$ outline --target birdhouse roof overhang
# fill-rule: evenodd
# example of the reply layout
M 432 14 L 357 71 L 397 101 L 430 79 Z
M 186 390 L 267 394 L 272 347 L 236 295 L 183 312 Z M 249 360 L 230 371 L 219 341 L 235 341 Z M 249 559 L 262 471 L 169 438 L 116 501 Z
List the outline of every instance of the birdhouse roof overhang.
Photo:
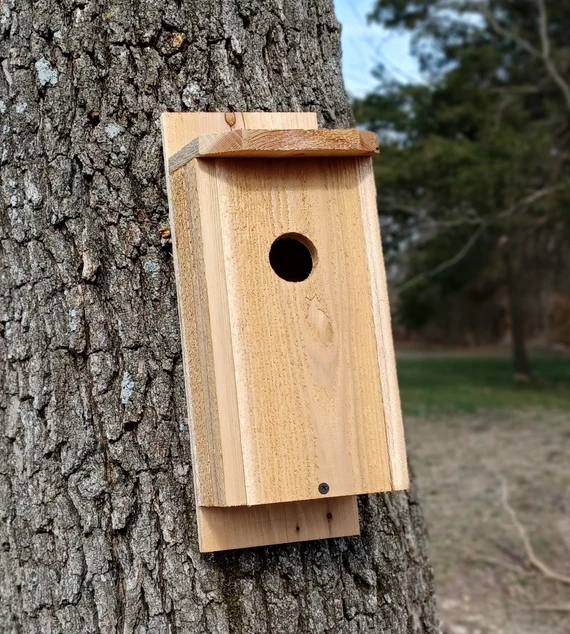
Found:
M 242 129 L 221 133 L 200 135 L 169 159 L 169 171 L 172 173 L 193 159 L 222 158 L 290 158 L 313 157 L 363 157 L 372 156 L 379 153 L 379 144 L 377 135 L 373 132 L 356 129 L 307 129 L 273 130 Z

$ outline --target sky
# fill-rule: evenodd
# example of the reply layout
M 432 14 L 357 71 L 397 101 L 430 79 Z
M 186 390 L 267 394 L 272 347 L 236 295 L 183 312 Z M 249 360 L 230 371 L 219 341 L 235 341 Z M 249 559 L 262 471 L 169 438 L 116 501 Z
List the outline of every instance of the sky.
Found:
M 375 87 L 376 81 L 372 75 L 372 70 L 382 61 L 395 78 L 402 82 L 421 81 L 417 64 L 410 54 L 410 38 L 409 34 L 392 31 L 387 31 L 376 25 L 367 25 L 366 16 L 375 4 L 375 0 L 335 0 L 335 10 L 342 27 L 343 71 L 346 88 L 352 96 L 363 96 Z

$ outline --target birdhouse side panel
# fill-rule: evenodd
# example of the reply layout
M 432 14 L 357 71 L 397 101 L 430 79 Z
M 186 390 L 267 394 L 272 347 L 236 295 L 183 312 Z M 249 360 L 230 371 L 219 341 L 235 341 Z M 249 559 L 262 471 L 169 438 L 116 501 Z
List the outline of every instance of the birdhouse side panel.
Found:
M 194 363 L 185 363 L 184 367 L 189 417 L 191 421 L 217 421 L 217 412 L 211 394 L 214 382 L 206 282 L 201 241 L 192 240 L 192 236 L 199 235 L 201 231 L 192 183 L 194 179 L 187 177 L 191 168 L 187 167 L 178 170 L 170 176 L 171 229 L 173 242 L 176 246 L 177 256 L 174 260 L 179 300 L 179 316 L 182 345 L 185 358 L 192 359 Z M 209 426 L 190 424 L 195 486 L 199 504 L 217 504 L 223 501 L 223 487 L 219 484 L 219 472 L 213 468 L 220 453 L 220 440 L 219 429 L 216 424 Z
M 219 200 L 215 169 L 215 165 L 210 161 L 192 160 L 189 165 L 189 177 L 194 181 L 196 194 L 194 212 L 199 215 L 200 232 L 192 237 L 193 242 L 200 242 L 203 250 L 203 259 L 207 294 L 208 320 L 210 324 L 211 367 L 204 368 L 204 373 L 213 372 L 213 390 L 210 396 L 217 415 L 216 419 L 201 421 L 205 427 L 216 427 L 215 432 L 220 438 L 220 452 L 216 457 L 215 469 L 222 474 L 219 484 L 222 488 L 220 496 L 224 506 L 245 505 L 247 501 L 244 474 L 244 468 L 233 349 L 227 280 L 225 265 Z
M 363 160 L 358 162 L 358 175 L 369 275 L 381 379 L 388 450 L 390 462 L 390 472 L 393 490 L 403 490 L 409 488 L 409 479 L 401 405 L 397 375 L 386 272 L 383 256 L 375 181 L 372 161 Z
M 181 335 L 185 358 L 185 376 L 189 405 L 190 428 L 195 482 L 198 504 L 206 506 L 226 506 L 246 504 L 245 486 L 239 436 L 239 424 L 236 411 L 232 409 L 232 384 L 235 397 L 235 381 L 232 362 L 231 343 L 224 339 L 224 325 L 228 321 L 227 302 L 219 301 L 220 296 L 212 279 L 216 279 L 217 265 L 220 258 L 212 244 L 221 242 L 216 234 L 215 217 L 208 214 L 211 193 L 207 181 L 197 179 L 196 161 L 192 161 L 172 175 L 171 184 L 173 239 L 176 245 L 177 255 L 175 262 L 178 285 Z M 230 427 L 235 422 L 238 427 L 237 440 Z

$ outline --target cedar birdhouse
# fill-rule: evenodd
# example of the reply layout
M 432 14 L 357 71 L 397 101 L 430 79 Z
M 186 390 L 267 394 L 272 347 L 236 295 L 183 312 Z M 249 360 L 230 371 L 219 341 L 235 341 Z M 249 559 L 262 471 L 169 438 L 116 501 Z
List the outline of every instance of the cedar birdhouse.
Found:
M 164 113 L 162 123 L 192 449 L 200 550 L 209 551 L 359 534 L 356 495 L 407 488 L 408 480 L 403 433 L 371 158 L 379 149 L 376 135 L 361 130 L 318 130 L 315 113 Z

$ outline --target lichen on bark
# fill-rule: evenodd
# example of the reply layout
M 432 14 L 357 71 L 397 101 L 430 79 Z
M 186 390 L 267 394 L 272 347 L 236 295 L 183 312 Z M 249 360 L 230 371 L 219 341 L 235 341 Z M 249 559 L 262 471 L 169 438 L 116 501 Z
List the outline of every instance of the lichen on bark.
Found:
M 4 0 L 0 9 L 0 529 L 0 632 L 7 633 L 280 633 L 436 633 L 431 572 L 427 562 L 423 523 L 415 498 L 406 494 L 371 496 L 361 499 L 362 537 L 201 556 L 197 546 L 189 446 L 172 259 L 160 238 L 167 211 L 158 119 L 164 110 L 317 110 L 322 126 L 338 127 L 350 124 L 350 110 L 340 75 L 339 27 L 329 0 Z

